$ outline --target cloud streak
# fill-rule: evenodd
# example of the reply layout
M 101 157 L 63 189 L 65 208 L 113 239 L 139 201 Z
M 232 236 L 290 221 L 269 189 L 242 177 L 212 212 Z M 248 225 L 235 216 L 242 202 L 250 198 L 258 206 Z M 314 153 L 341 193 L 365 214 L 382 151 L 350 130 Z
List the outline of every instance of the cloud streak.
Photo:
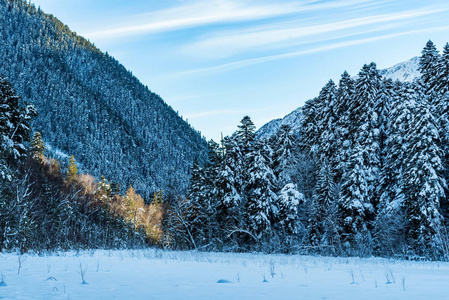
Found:
M 257 20 L 289 15 L 295 13 L 315 10 L 319 11 L 352 6 L 357 4 L 369 2 L 369 0 L 348 0 L 324 2 L 315 0 L 304 1 L 294 1 L 277 3 L 267 2 L 257 5 L 250 1 L 220 0 L 202 0 L 176 7 L 140 15 L 129 17 L 128 21 L 119 26 L 114 26 L 98 31 L 88 33 L 85 35 L 92 39 L 108 39 L 134 35 L 152 34 L 213 24 Z
M 272 61 L 291 58 L 301 56 L 342 48 L 364 44 L 392 38 L 400 36 L 429 32 L 449 30 L 449 26 L 441 26 L 441 27 L 421 29 L 402 32 L 374 37 L 336 43 L 324 46 L 306 50 L 266 56 L 250 59 L 236 61 L 215 66 L 190 70 L 178 73 L 178 75 L 185 75 L 208 72 L 217 72 L 230 70 L 244 67 L 256 64 L 264 63 Z
M 352 29 L 371 25 L 375 25 L 388 23 L 407 20 L 414 20 L 420 17 L 432 15 L 441 12 L 441 9 L 423 9 L 419 10 L 412 10 L 403 12 L 371 16 L 321 24 L 312 26 L 301 26 L 297 24 L 293 27 L 291 23 L 277 24 L 276 29 L 262 27 L 262 29 L 243 32 L 241 30 L 224 33 L 222 32 L 214 34 L 214 37 L 205 39 L 199 42 L 188 45 L 183 49 L 189 53 L 213 53 L 215 57 L 224 57 L 251 49 L 258 49 L 262 46 L 272 45 L 279 48 L 288 45 L 304 43 L 304 39 L 343 30 L 347 31 Z

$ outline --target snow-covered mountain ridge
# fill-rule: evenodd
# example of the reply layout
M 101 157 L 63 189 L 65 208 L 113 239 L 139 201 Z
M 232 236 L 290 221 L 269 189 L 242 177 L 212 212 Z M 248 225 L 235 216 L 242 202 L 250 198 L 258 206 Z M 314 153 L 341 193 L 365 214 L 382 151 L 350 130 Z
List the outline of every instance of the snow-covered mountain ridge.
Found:
M 299 107 L 287 115 L 283 118 L 275 119 L 267 123 L 260 128 L 256 133 L 259 138 L 268 138 L 275 134 L 279 129 L 283 125 L 289 125 L 292 129 L 292 133 L 298 134 L 301 123 L 302 117 L 302 107 Z M 419 65 L 419 57 L 414 57 L 407 61 L 399 63 L 391 67 L 381 70 L 380 69 L 380 74 L 384 77 L 405 82 L 411 82 L 418 78 L 420 74 L 418 69 Z

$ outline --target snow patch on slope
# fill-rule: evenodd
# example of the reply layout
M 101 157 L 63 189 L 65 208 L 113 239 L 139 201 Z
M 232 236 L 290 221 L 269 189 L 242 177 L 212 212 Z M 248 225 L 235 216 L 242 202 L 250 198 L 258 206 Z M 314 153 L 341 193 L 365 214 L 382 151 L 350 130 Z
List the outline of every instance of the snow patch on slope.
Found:
M 389 68 L 380 71 L 380 73 L 383 77 L 390 78 L 395 81 L 397 80 L 405 82 L 411 82 L 420 76 L 419 67 L 419 57 L 415 57 L 410 60 L 405 62 L 399 63 Z

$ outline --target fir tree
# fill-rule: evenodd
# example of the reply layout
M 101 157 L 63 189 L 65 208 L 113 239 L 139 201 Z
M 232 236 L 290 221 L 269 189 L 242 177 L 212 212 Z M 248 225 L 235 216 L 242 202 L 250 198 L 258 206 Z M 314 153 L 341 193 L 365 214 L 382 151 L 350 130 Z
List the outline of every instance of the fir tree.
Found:
M 299 234 L 299 221 L 298 210 L 300 203 L 304 201 L 304 195 L 298 192 L 296 186 L 292 183 L 288 183 L 281 189 L 276 200 L 279 211 L 276 217 L 277 225 L 280 231 L 281 240 L 283 240 L 285 244 L 290 245 L 293 241 Z
M 446 43 L 446 44 L 443 49 L 443 52 L 437 63 L 438 64 L 434 67 L 436 72 L 436 79 L 435 88 L 436 92 L 440 94 L 441 95 L 446 95 L 449 91 L 449 43 Z
M 354 81 L 346 71 L 342 75 L 339 84 L 336 97 L 336 121 L 335 125 L 336 135 L 335 142 L 336 140 L 336 146 L 335 161 L 337 164 L 335 168 L 335 176 L 341 180 L 342 174 L 347 171 L 350 158 L 350 149 L 354 142 L 350 134 L 351 126 L 349 110 L 354 93 Z
M 422 54 L 420 58 L 419 65 L 419 69 L 421 73 L 421 78 L 423 82 L 426 86 L 428 92 L 433 91 L 435 87 L 437 78 L 437 69 L 436 67 L 438 63 L 439 59 L 439 54 L 433 42 L 430 39 L 422 51 Z
M 31 143 L 31 150 L 34 157 L 41 159 L 44 154 L 45 147 L 44 144 L 42 137 L 40 133 L 36 131 L 33 135 Z
M 272 222 L 277 214 L 279 209 L 276 204 L 275 179 L 272 169 L 270 167 L 270 155 L 267 143 L 264 141 L 258 141 L 254 150 L 248 154 L 248 168 L 249 178 L 246 186 L 247 194 L 247 209 L 246 209 L 248 224 L 247 222 L 248 229 L 254 233 L 259 239 L 268 239 L 273 235 L 272 226 Z
M 288 183 L 293 183 L 293 175 L 295 171 L 294 169 L 296 165 L 296 150 L 297 144 L 296 137 L 290 133 L 291 129 L 289 125 L 282 125 L 276 134 L 270 141 L 270 144 L 273 150 L 272 167 L 274 174 L 278 181 L 278 186 L 281 188 Z
M 17 96 L 12 86 L 5 77 L 0 77 L 0 150 L 1 158 L 8 160 L 11 162 L 26 155 L 26 143 L 30 141 L 31 125 L 31 119 L 37 115 L 37 113 L 34 106 L 22 101 L 20 97 Z
M 241 125 L 238 125 L 237 135 L 239 139 L 239 141 L 243 146 L 243 150 L 244 154 L 246 154 L 252 150 L 255 139 L 255 126 L 250 117 L 249 116 L 245 116 L 241 121 Z
M 312 199 L 311 208 L 312 213 L 309 220 L 309 234 L 310 240 L 313 246 L 327 245 L 331 244 L 337 229 L 336 224 L 336 204 L 337 197 L 336 192 L 336 186 L 333 179 L 334 177 L 332 170 L 328 162 L 323 161 L 320 166 L 317 179 L 314 195 Z
M 445 183 L 442 177 L 442 163 L 441 158 L 442 154 L 439 145 L 439 137 L 435 119 L 430 110 L 429 103 L 423 94 L 421 100 L 414 108 L 414 118 L 408 127 L 406 138 L 410 141 L 409 148 L 405 150 L 406 155 L 404 176 L 405 188 L 405 205 L 408 234 L 411 243 L 417 252 L 431 253 L 435 251 L 441 250 L 441 238 L 440 231 L 442 223 L 442 218 L 440 208 L 440 202 L 444 195 L 444 191 Z
M 217 214 L 217 218 L 223 234 L 223 239 L 231 247 L 238 245 L 239 241 L 238 235 L 234 234 L 229 236 L 232 230 L 243 229 L 243 209 L 244 201 L 243 188 L 244 184 L 243 179 L 245 171 L 243 167 L 244 158 L 242 149 L 235 135 L 230 137 L 226 137 L 222 140 L 225 151 L 222 164 L 218 171 L 216 181 L 216 188 L 218 201 Z

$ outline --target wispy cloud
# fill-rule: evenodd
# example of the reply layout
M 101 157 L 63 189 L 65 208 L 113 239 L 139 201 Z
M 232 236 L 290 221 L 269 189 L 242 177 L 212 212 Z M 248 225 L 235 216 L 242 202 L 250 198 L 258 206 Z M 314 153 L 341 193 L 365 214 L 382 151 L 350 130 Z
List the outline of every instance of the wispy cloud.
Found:
M 278 48 L 306 42 L 305 38 L 316 38 L 325 34 L 343 30 L 347 33 L 351 29 L 363 27 L 370 25 L 377 25 L 378 30 L 384 30 L 378 25 L 388 23 L 391 28 L 393 22 L 408 20 L 414 20 L 420 17 L 432 15 L 441 12 L 441 9 L 422 9 L 420 10 L 413 10 L 394 13 L 363 17 L 335 22 L 330 22 L 312 26 L 301 26 L 301 24 L 293 24 L 290 22 L 277 24 L 274 26 L 263 26 L 259 28 L 245 31 L 239 30 L 228 32 L 221 32 L 215 33 L 213 37 L 209 37 L 198 42 L 185 46 L 184 51 L 188 53 L 203 55 L 203 53 L 213 53 L 214 58 L 225 57 L 238 53 L 250 50 L 258 49 L 262 46 L 266 46 L 271 45 Z
M 98 31 L 88 33 L 85 35 L 92 39 L 99 39 L 156 33 L 189 28 L 218 23 L 248 21 L 275 17 L 307 11 L 333 9 L 341 7 L 347 7 L 362 3 L 370 2 L 370 0 L 357 0 L 323 1 L 314 0 L 304 1 L 293 1 L 276 3 L 267 1 L 261 2 L 257 5 L 252 1 L 218 0 L 201 0 L 175 7 L 144 14 L 129 17 L 125 23 L 123 20 L 121 25 L 113 25 Z
M 443 27 L 430 28 L 408 31 L 374 37 L 341 42 L 327 45 L 306 50 L 266 56 L 250 59 L 236 61 L 215 66 L 190 70 L 178 73 L 178 75 L 184 75 L 207 72 L 217 72 L 224 71 L 261 63 L 290 58 L 332 50 L 352 46 L 388 39 L 400 36 L 416 34 L 426 32 L 432 32 L 449 30 L 449 26 L 441 26 Z

